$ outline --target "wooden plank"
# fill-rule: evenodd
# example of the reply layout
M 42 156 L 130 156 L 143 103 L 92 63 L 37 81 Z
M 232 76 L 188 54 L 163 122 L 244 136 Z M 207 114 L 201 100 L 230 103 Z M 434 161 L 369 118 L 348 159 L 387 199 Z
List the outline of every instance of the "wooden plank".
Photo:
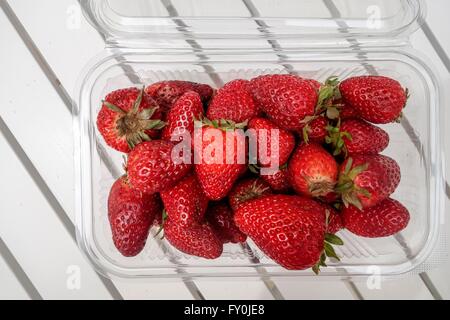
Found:
M 73 51 L 69 50 L 65 51 L 70 42 L 71 47 L 78 44 L 81 45 L 85 38 L 97 41 L 96 46 L 101 39 L 97 37 L 81 36 L 76 35 L 83 34 L 91 35 L 97 33 L 89 26 L 83 26 L 79 29 L 73 30 L 68 30 L 62 27 L 63 19 L 56 20 L 55 25 L 49 24 L 42 25 L 37 17 L 45 17 L 49 10 L 57 10 L 62 15 L 66 7 L 77 6 L 76 1 L 62 1 L 53 9 L 54 5 L 53 1 L 44 1 L 38 5 L 35 11 L 28 8 L 30 4 L 25 1 L 18 1 L 11 4 L 16 13 L 23 22 L 25 26 L 32 36 L 34 41 L 45 56 L 56 73 L 64 86 L 70 87 L 76 85 L 72 82 L 77 78 L 72 76 L 66 77 L 67 73 L 75 74 L 79 73 L 85 61 L 76 56 Z M 150 293 L 152 297 L 183 298 L 190 298 L 192 297 L 185 288 L 181 281 L 170 281 L 167 285 L 158 283 L 150 285 L 153 287 L 159 287 L 159 290 L 151 290 L 148 285 L 138 285 L 135 283 L 128 283 L 120 281 L 115 284 L 123 291 L 125 296 L 135 298 L 146 298 Z M 215 296 L 223 291 L 218 290 L 219 286 L 215 285 L 209 281 L 201 284 L 202 292 L 206 297 Z M 60 52 L 71 59 L 74 62 L 69 66 L 61 60 L 58 56 L 54 55 L 55 51 Z M 254 282 L 253 287 L 258 291 L 266 291 L 264 284 L 260 283 L 256 286 Z M 85 51 L 90 52 L 93 56 L 94 54 L 88 44 Z M 49 30 L 60 30 L 60 33 L 50 32 Z M 72 33 L 76 36 L 71 38 Z M 47 41 L 50 37 L 51 42 Z M 61 105 L 60 109 L 64 111 Z M 100 42 L 102 46 L 104 42 Z M 174 296 L 174 292 L 178 293 Z
M 1 24 L 10 29 L 8 33 L 8 50 L 2 50 L 1 57 L 11 61 L 13 58 L 23 62 L 17 65 L 10 64 L 1 75 L 1 80 L 10 83 L 11 97 L 16 96 L 13 100 L 4 96 L 5 101 L 1 101 L 3 107 L 1 114 L 14 134 L 21 144 L 52 191 L 72 220 L 73 220 L 73 140 L 71 131 L 72 119 L 70 114 L 58 95 L 53 89 L 20 39 L 4 17 L 2 11 Z M 147 287 L 124 283 L 119 283 L 118 287 L 125 291 L 123 296 L 136 298 L 136 292 L 142 293 L 141 298 L 151 298 L 170 297 L 174 291 L 182 298 L 192 298 L 192 296 L 183 284 L 174 282 L 164 286 L 154 285 L 159 292 L 151 290 Z M 103 298 L 98 292 L 103 286 L 97 280 L 89 283 L 94 287 L 91 291 L 92 295 L 98 293 L 98 298 Z M 30 101 L 34 101 L 32 106 L 38 105 L 40 109 L 33 118 L 29 116 L 30 109 L 20 106 L 30 106 Z M 97 274 L 87 265 L 86 260 L 82 258 L 85 268 L 84 273 L 99 279 Z M 39 133 L 30 134 L 30 128 L 36 128 L 36 123 L 39 123 Z M 52 217 L 54 214 L 51 209 L 41 213 L 46 217 Z M 31 93 L 26 95 L 20 94 L 24 87 Z M 72 240 L 71 246 L 79 253 L 78 249 Z M 63 241 L 64 236 L 60 235 L 62 237 L 60 245 L 67 244 Z M 46 220 L 42 218 L 41 225 L 45 226 Z M 70 255 L 69 248 L 65 252 Z M 64 238 L 70 238 L 67 233 Z M 59 229 L 64 230 L 60 224 Z M 43 141 L 37 144 L 36 141 Z
M 78 299 L 87 298 L 110 299 L 111 296 L 81 254 L 73 240 L 63 227 L 54 213 L 50 204 L 44 196 L 26 167 L 10 145 L 3 126 L 0 136 L 0 148 L 4 165 L 0 169 L 0 175 L 9 182 L 0 186 L 0 192 L 7 201 L 0 201 L 0 232 L 1 236 L 39 292 L 45 299 Z M 78 288 L 78 279 L 80 280 Z
M 357 282 L 355 284 L 365 299 L 372 300 L 432 300 L 433 297 L 418 276 L 411 276 L 404 279 L 388 280 L 381 281 L 380 286 L 374 286 L 372 280 L 369 280 L 370 284 Z
M 317 300 L 349 300 L 358 299 L 359 297 L 355 294 L 354 289 L 349 287 L 348 284 L 343 281 L 337 280 L 333 281 L 320 279 L 310 279 L 304 280 L 287 278 L 289 279 L 276 279 L 275 282 L 286 299 Z
M 18 271 L 13 270 L 16 261 L 12 262 L 8 260 L 15 260 L 15 258 L 10 256 L 12 255 L 6 245 L 0 237 L 0 283 L 2 284 L 0 287 L 0 300 L 26 300 L 30 299 L 30 297 L 15 274 Z M 7 151 L 0 149 L 0 154 Z
M 173 0 L 172 3 L 176 9 L 177 13 L 181 16 L 203 15 L 204 16 L 238 16 L 242 17 L 251 16 L 252 12 L 249 11 L 248 8 L 242 0 L 235 0 L 227 2 L 227 12 L 225 13 L 218 11 L 217 1 L 202 1 L 203 5 L 201 9 L 195 9 L 191 2 L 187 1 L 181 1 Z M 282 294 L 285 298 L 296 299 L 307 297 L 311 299 L 322 299 L 323 293 L 318 290 L 314 290 L 315 286 L 313 282 L 306 282 L 307 286 L 301 279 L 291 279 L 290 282 L 277 279 L 272 279 Z M 336 281 L 321 281 L 325 286 L 326 284 L 329 296 L 342 296 L 352 298 L 353 296 L 345 285 L 345 284 L 338 280 Z M 219 44 L 220 40 L 202 40 L 197 42 L 202 45 L 213 46 Z M 265 41 L 261 40 L 261 46 L 268 48 L 272 47 Z M 234 45 L 246 45 L 242 42 L 236 41 Z M 247 285 L 254 284 L 251 282 L 247 282 Z M 234 288 L 233 283 L 229 287 Z M 239 294 L 244 294 L 244 290 Z
M 447 105 L 450 97 L 447 89 L 450 85 L 450 74 L 440 57 L 435 51 L 427 36 L 421 30 L 412 36 L 412 42 L 413 46 L 426 54 L 440 76 L 442 83 L 442 93 L 446 98 L 445 102 Z M 442 264 L 427 272 L 425 280 L 430 279 L 430 290 L 438 290 L 436 295 L 446 299 L 450 299 L 450 261 L 448 259 Z M 432 31 L 435 35 L 439 34 L 439 41 L 445 49 L 445 53 L 448 57 L 450 47 L 446 43 L 446 38 L 443 34 L 444 30 L 449 30 L 444 26 L 449 20 L 436 20 L 445 5 L 441 1 L 428 1 L 429 20 L 427 19 L 429 25 Z M 450 143 L 445 143 L 446 168 L 450 168 Z M 447 235 L 450 234 L 450 222 L 448 218 L 443 219 L 444 226 L 443 227 Z M 447 137 L 450 133 L 450 128 L 445 125 L 443 136 Z M 445 118 L 448 119 L 449 116 L 448 109 L 444 107 L 443 109 Z M 447 195 L 446 204 L 446 211 L 450 206 L 450 202 Z M 447 169 L 446 181 L 450 181 L 450 176 Z
M 61 79 L 68 79 L 63 81 L 63 83 L 66 81 L 72 81 L 76 78 L 75 74 L 77 74 L 77 68 L 72 66 L 72 63 L 67 65 L 65 59 L 61 59 L 61 55 L 59 53 L 61 49 L 68 48 L 68 51 L 62 51 L 66 54 L 62 56 L 70 57 L 69 48 L 71 51 L 74 46 L 74 44 L 71 46 L 65 45 L 72 41 L 70 37 L 64 37 L 58 38 L 58 41 L 50 40 L 46 39 L 46 34 L 44 31 L 43 33 L 39 31 L 39 19 L 35 17 L 34 23 L 29 25 L 31 26 L 27 29 L 37 34 L 32 37 L 38 42 L 36 39 L 40 36 L 42 40 L 38 41 L 44 43 L 39 45 L 40 49 L 44 51 L 42 48 L 45 48 L 45 42 L 51 42 L 48 46 L 48 54 L 46 53 L 46 57 L 50 57 L 55 64 L 59 66 L 65 72 L 58 73 L 58 77 Z M 30 3 L 26 3 L 26 5 L 22 5 L 23 10 L 22 14 L 28 13 L 30 17 L 26 19 L 32 19 L 31 16 L 35 14 L 38 18 L 40 14 L 36 14 L 36 10 L 29 10 Z M 39 6 L 43 11 L 48 13 L 49 8 L 45 8 L 45 4 Z M 292 293 L 297 292 L 297 284 L 292 286 Z M 71 59 L 77 67 L 77 63 L 84 65 L 81 63 L 79 63 L 80 60 L 75 59 Z M 84 52 L 89 51 L 92 46 L 86 45 Z M 20 3 L 21 1 L 14 1 L 13 6 L 17 6 L 17 3 Z M 83 40 L 83 35 L 79 37 Z M 296 296 L 291 294 L 291 298 Z M 25 0 L 21 2 L 25 4 Z M 57 44 L 61 43 L 61 47 Z M 66 1 L 61 1 L 62 4 Z M 55 4 L 52 2 L 52 6 Z M 74 33 L 74 30 L 70 31 Z M 65 39 L 68 42 L 64 42 Z M 98 40 L 94 40 L 95 43 Z M 18 12 L 20 11 L 15 8 Z M 58 2 L 58 7 L 60 4 Z M 60 27 L 62 25 L 59 23 Z
M 449 6 L 449 2 L 446 0 L 434 0 L 430 1 L 426 1 L 427 10 L 427 14 L 426 21 L 431 30 L 435 36 L 438 40 L 446 55 L 447 55 L 447 60 L 450 56 L 450 37 L 448 37 L 448 31 L 450 28 L 450 22 L 447 16 L 447 10 Z
M 197 285 L 205 295 L 206 300 L 234 299 L 232 300 L 271 300 L 274 298 L 267 288 L 265 286 L 262 281 L 255 279 L 246 280 L 244 279 L 237 280 L 225 279 L 215 279 L 213 280 L 204 279 L 197 281 Z

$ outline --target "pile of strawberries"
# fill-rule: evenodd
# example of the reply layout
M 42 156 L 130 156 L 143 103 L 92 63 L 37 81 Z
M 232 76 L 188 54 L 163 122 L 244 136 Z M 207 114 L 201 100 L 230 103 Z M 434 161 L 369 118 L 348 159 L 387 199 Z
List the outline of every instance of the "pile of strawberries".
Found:
M 169 243 L 184 253 L 209 259 L 218 258 L 222 253 L 224 243 L 243 243 L 249 237 L 269 257 L 285 268 L 297 270 L 311 268 L 317 273 L 328 257 L 340 260 L 332 245 L 344 245 L 335 233 L 344 228 L 356 235 L 371 238 L 391 236 L 405 228 L 410 220 L 408 210 L 390 196 L 400 184 L 400 169 L 395 160 L 380 154 L 389 144 L 389 134 L 373 124 L 384 124 L 399 121 L 409 93 L 395 80 L 380 76 L 360 76 L 340 81 L 334 76 L 323 83 L 293 75 L 260 75 L 250 81 L 240 79 L 229 82 L 216 91 L 208 85 L 176 80 L 155 83 L 145 88 L 130 88 L 113 91 L 106 96 L 97 119 L 98 130 L 109 146 L 128 155 L 125 174 L 112 185 L 108 201 L 108 215 L 115 246 L 123 256 L 135 256 L 144 248 L 151 226 L 159 227 Z

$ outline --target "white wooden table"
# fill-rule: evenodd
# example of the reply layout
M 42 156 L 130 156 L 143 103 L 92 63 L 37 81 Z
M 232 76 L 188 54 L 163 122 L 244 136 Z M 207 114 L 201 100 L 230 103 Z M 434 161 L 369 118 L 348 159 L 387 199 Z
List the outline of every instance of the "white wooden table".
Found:
M 167 282 L 132 282 L 104 279 L 95 272 L 79 251 L 74 238 L 73 161 L 73 148 L 71 102 L 78 75 L 88 60 L 103 49 L 104 43 L 98 32 L 84 20 L 77 0 L 0 0 L 0 140 L 0 299 L 228 299 L 433 299 L 450 298 L 450 262 L 428 272 L 402 279 L 382 282 L 380 289 L 369 289 L 365 282 L 323 280 L 311 282 L 274 280 L 273 287 L 259 281 L 204 280 L 187 283 L 180 280 Z M 448 88 L 450 83 L 450 20 L 448 16 L 450 5 L 449 0 L 428 0 L 428 17 L 422 28 L 412 36 L 412 45 L 427 54 L 439 71 Z M 249 1 L 236 0 L 229 6 L 227 10 L 249 10 Z M 212 6 L 219 1 L 202 1 Z M 180 1 L 173 1 L 174 7 Z

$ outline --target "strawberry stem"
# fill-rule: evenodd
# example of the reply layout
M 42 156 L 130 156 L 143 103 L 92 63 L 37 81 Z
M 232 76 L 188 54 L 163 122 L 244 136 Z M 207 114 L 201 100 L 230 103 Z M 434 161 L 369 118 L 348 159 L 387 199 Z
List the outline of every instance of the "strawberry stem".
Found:
M 142 88 L 139 93 L 138 96 L 133 105 L 132 112 L 132 113 L 136 115 L 137 114 L 142 101 L 144 90 L 145 86 L 142 86 Z
M 214 120 L 210 120 L 204 116 L 197 120 L 200 121 L 203 127 L 204 126 L 208 126 L 225 131 L 239 129 L 244 129 L 248 124 L 248 120 L 245 121 L 240 123 L 237 123 L 231 120 L 224 119 Z
M 344 156 L 347 157 L 348 155 L 348 151 L 345 142 L 344 138 L 349 140 L 351 141 L 352 140 L 352 136 L 349 132 L 343 131 L 341 131 L 341 120 L 339 119 L 335 127 L 330 125 L 326 127 L 328 134 L 324 141 L 328 144 L 331 144 L 333 149 L 333 156 L 337 156 L 344 152 Z
M 337 259 L 335 260 L 340 261 L 340 259 L 338 255 L 337 255 L 333 246 L 334 245 L 340 246 L 344 245 L 344 243 L 341 238 L 333 234 L 329 233 L 325 233 L 324 240 L 324 247 L 320 256 L 319 260 L 312 268 L 313 271 L 317 276 L 320 272 L 320 267 L 327 267 L 326 261 L 327 257 Z
M 339 93 L 338 87 L 340 82 L 337 76 L 331 76 L 326 80 L 324 85 L 320 89 L 318 95 L 318 101 L 316 107 L 316 114 L 322 113 L 325 110 L 331 105 L 333 100 L 334 100 L 338 97 Z
M 368 163 L 363 164 L 352 168 L 353 160 L 350 156 L 348 159 L 343 173 L 339 176 L 337 186 L 336 184 L 335 192 L 341 194 L 343 203 L 344 203 L 345 207 L 349 207 L 350 204 L 356 207 L 360 210 L 362 210 L 362 204 L 360 198 L 361 195 L 368 198 L 372 195 L 367 190 L 359 187 L 355 185 L 354 181 L 357 176 L 368 169 Z

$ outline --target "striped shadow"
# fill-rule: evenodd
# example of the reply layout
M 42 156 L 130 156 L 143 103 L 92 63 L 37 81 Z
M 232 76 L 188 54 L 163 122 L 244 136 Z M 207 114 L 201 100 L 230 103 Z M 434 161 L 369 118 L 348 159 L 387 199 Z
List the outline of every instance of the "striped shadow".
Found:
M 295 73 L 293 66 L 283 61 L 287 60 L 287 58 L 283 53 L 282 55 L 283 49 L 277 40 L 271 39 L 267 41 L 274 51 L 274 52 L 278 57 L 281 65 L 285 68 L 287 72 L 291 73 Z M 348 289 L 351 293 L 354 298 L 359 300 L 363 300 L 363 296 L 354 283 L 349 279 L 345 279 L 344 282 Z M 260 18 L 261 16 L 258 10 L 251 0 L 241 0 L 253 18 Z M 263 28 L 259 28 L 260 31 L 266 34 L 270 34 L 270 31 L 268 31 L 267 24 L 262 19 L 258 19 L 254 21 L 258 26 Z M 346 273 L 343 269 L 342 271 Z
M 281 292 L 276 285 L 267 275 L 266 270 L 262 267 L 254 268 L 258 273 L 262 275 L 261 279 L 275 300 L 285 300 Z M 182 29 L 186 29 L 187 25 L 179 18 L 179 14 L 171 0 L 160 0 L 165 7 L 170 16 L 175 23 Z M 202 66 L 211 79 L 217 87 L 223 86 L 224 82 L 216 72 L 212 66 L 203 63 Z M 250 261 L 257 264 L 260 263 L 259 259 L 254 255 L 252 254 L 253 250 L 251 248 L 246 242 L 241 245 L 242 250 L 250 253 L 250 255 L 254 258 L 250 258 Z M 196 40 L 188 39 L 184 41 L 191 46 L 191 48 L 197 51 L 202 51 L 203 49 L 200 44 Z M 207 61 L 208 57 L 202 54 L 196 55 L 203 61 Z M 192 36 L 191 32 L 184 31 L 183 33 L 188 36 Z
M 8 266 L 15 276 L 26 292 L 30 299 L 35 300 L 42 300 L 42 297 L 27 275 L 18 262 L 1 237 L 0 238 L 0 254 L 3 258 Z
M 338 9 L 335 5 L 332 0 L 322 0 L 334 19 L 336 19 L 336 23 L 340 28 L 342 32 L 347 33 L 348 27 L 345 22 L 340 20 L 341 15 Z M 404 116 L 401 124 L 415 146 L 418 151 L 422 156 L 424 158 L 423 150 L 420 145 L 419 140 L 412 127 L 408 120 Z M 441 296 L 436 287 L 432 283 L 430 279 L 427 274 L 424 272 L 419 274 L 420 278 L 435 300 L 441 298 Z M 407 244 L 401 233 L 394 236 L 395 240 L 400 244 L 404 251 L 406 256 L 409 258 L 411 257 L 411 250 Z M 349 39 L 347 40 L 351 45 L 352 49 L 358 52 L 357 54 L 362 60 L 366 60 L 366 54 L 362 51 L 358 42 L 356 39 Z M 362 64 L 369 74 L 376 75 L 378 74 L 374 67 L 369 64 L 365 61 L 362 61 Z
M 74 242 L 76 242 L 75 227 L 65 211 L 47 184 L 8 127 L 0 116 L 0 130 L 28 173 L 35 183 L 54 211 L 60 221 Z M 6 0 L 0 0 L 0 6 L 22 40 L 56 91 L 63 101 L 67 109 L 71 112 L 72 100 L 40 51 L 37 47 L 24 27 L 9 5 Z M 107 290 L 114 299 L 123 299 L 120 293 L 111 281 L 98 274 L 97 275 Z
M 182 282 L 195 300 L 205 300 L 204 296 L 192 278 L 187 275 L 186 271 L 182 267 L 178 266 L 179 263 L 177 258 L 173 257 L 168 257 L 168 260 L 175 265 L 176 273 L 183 275 Z M 122 173 L 115 165 L 100 142 L 96 140 L 96 148 L 99 155 L 110 174 L 116 180 Z M 128 78 L 133 83 L 140 83 L 141 81 L 134 69 L 130 65 L 120 62 L 125 62 L 125 59 L 119 56 L 115 56 L 115 60 L 120 63 L 120 67 Z M 167 245 L 158 237 L 154 237 L 154 239 L 157 243 L 160 249 L 164 252 L 168 251 Z M 83 11 L 87 4 L 87 0 L 77 0 Z M 106 36 L 97 29 L 98 34 L 106 44 Z

